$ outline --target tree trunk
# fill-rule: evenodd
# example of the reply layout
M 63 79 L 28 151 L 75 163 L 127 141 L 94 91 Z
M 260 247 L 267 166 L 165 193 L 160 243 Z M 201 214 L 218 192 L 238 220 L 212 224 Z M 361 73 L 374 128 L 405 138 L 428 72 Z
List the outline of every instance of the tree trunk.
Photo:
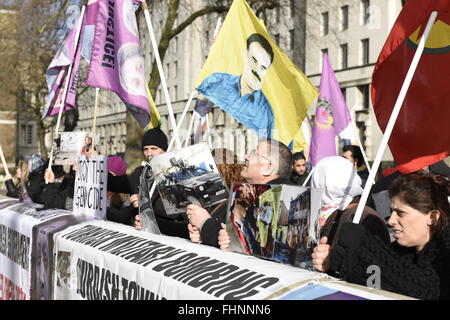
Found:
M 38 115 L 35 117 L 37 126 L 37 130 L 39 141 L 40 153 L 44 159 L 48 159 L 48 154 L 45 143 L 45 129 L 43 123 L 40 118 L 41 118 L 40 115 Z

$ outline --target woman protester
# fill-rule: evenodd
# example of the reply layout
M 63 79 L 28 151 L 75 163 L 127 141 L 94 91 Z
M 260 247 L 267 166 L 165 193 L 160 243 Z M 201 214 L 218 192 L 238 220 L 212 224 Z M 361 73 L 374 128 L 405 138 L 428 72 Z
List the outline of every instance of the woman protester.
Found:
M 317 270 L 327 272 L 337 272 L 342 280 L 367 286 L 368 279 L 372 274 L 366 272 L 370 266 L 376 266 L 379 271 L 381 289 L 422 299 L 450 299 L 450 234 L 448 226 L 450 185 L 446 178 L 439 176 L 428 177 L 412 174 L 399 176 L 389 188 L 389 194 L 391 198 L 391 215 L 388 221 L 389 226 L 393 228 L 395 241 L 388 245 L 375 236 L 369 233 L 363 224 L 354 224 L 350 222 L 344 224 L 335 246 L 331 248 L 326 242 L 326 238 L 321 239 L 321 243 L 314 249 L 313 258 L 314 265 Z

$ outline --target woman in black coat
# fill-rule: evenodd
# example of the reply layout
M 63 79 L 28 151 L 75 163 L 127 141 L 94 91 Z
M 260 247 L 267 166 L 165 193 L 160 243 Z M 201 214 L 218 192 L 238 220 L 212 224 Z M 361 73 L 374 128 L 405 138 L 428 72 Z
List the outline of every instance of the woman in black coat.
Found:
M 439 176 L 427 177 L 411 174 L 398 177 L 390 187 L 389 192 L 392 202 L 391 206 L 392 212 L 388 223 L 393 229 L 396 241 L 387 246 L 380 238 L 370 234 L 361 224 L 345 223 L 342 227 L 337 244 L 331 248 L 326 243 L 326 238 L 321 239 L 321 244 L 314 249 L 313 260 L 316 270 L 328 272 L 336 272 L 342 280 L 363 285 L 370 285 L 374 275 L 367 270 L 374 270 L 372 266 L 379 270 L 379 280 L 374 282 L 379 284 L 381 289 L 421 299 L 450 299 L 450 232 L 448 226 L 448 217 L 450 213 L 450 205 L 448 199 L 450 192 L 449 182 L 446 178 Z

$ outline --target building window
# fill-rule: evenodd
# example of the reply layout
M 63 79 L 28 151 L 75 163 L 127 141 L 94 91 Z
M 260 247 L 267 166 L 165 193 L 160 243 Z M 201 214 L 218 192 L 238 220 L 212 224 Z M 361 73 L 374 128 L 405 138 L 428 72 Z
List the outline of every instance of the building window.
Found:
M 176 79 L 178 72 L 178 63 L 176 60 L 174 63 L 174 76 Z
M 175 37 L 174 46 L 174 53 L 177 54 L 178 50 L 178 37 Z
M 206 43 L 209 45 L 211 41 L 210 42 L 210 37 L 209 30 L 206 30 L 205 33 Z
M 33 144 L 33 125 L 31 124 L 22 124 L 21 126 L 21 130 L 22 144 L 28 146 L 29 146 Z
M 341 27 L 342 31 L 348 29 L 349 18 L 348 13 L 349 15 L 349 9 L 348 5 L 341 7 L 341 23 L 342 21 Z
M 323 14 L 322 12 L 322 35 L 328 35 L 329 31 L 329 14 L 328 12 L 324 12 Z
M 178 99 L 178 87 L 176 84 L 174 87 L 174 101 L 177 101 Z
M 294 39 L 295 34 L 294 29 L 290 29 L 292 30 L 289 30 L 289 42 L 290 50 L 294 50 L 294 45 L 295 37 Z
M 348 44 L 343 44 L 340 46 L 341 52 L 341 69 L 346 69 L 348 66 Z
M 369 8 L 370 6 L 370 0 L 361 0 L 361 10 L 362 24 L 368 24 L 370 16 Z
M 369 64 L 369 39 L 367 38 L 362 40 L 361 39 L 361 43 L 362 61 L 361 61 L 363 65 L 365 65 Z
M 370 105 L 370 99 L 369 86 L 368 84 L 366 85 L 362 85 L 358 86 L 358 88 L 361 98 L 362 105 L 363 109 L 369 109 Z
M 290 13 L 291 17 L 294 17 L 295 13 L 295 0 L 290 0 Z
M 275 11 L 276 13 L 276 23 L 279 23 L 280 22 L 281 10 L 280 6 L 278 6 Z
M 327 54 L 328 56 L 328 48 L 323 48 L 325 49 L 321 49 L 320 61 L 321 67 L 323 64 L 323 58 L 324 54 Z

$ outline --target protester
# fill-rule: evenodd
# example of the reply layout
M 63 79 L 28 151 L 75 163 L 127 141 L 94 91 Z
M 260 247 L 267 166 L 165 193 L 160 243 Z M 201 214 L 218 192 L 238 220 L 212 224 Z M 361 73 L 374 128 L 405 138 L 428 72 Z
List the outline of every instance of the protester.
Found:
M 302 186 L 308 177 L 309 173 L 307 169 L 307 162 L 305 157 L 303 151 L 299 152 L 297 152 L 293 154 L 293 161 L 292 170 L 289 176 L 289 179 L 295 184 L 300 185 Z M 310 186 L 310 181 L 306 184 L 306 186 Z
M 396 241 L 388 246 L 380 238 L 370 234 L 363 224 L 347 223 L 343 225 L 337 244 L 330 248 L 326 238 L 321 239 L 321 244 L 314 249 L 313 258 L 314 265 L 317 270 L 327 272 L 338 272 L 340 277 L 346 281 L 363 285 L 367 285 L 371 273 L 367 274 L 368 267 L 375 266 L 380 270 L 378 283 L 381 289 L 422 299 L 450 299 L 450 234 L 448 226 L 448 217 L 450 213 L 450 207 L 448 199 L 450 192 L 449 180 L 440 176 L 427 177 L 414 174 L 400 175 L 389 188 L 389 194 L 392 200 L 391 208 L 392 214 L 388 222 L 394 231 Z
M 128 195 L 123 193 L 107 191 L 107 209 L 106 216 L 107 220 L 128 225 L 129 225 L 134 218 L 135 212 L 134 214 L 135 208 L 129 205 L 128 199 Z M 126 176 L 127 164 L 121 157 L 117 156 L 108 157 L 107 165 L 108 173 L 114 176 Z
M 168 147 L 167 137 L 161 129 L 154 128 L 147 131 L 142 138 L 142 149 L 145 159 L 141 166 L 135 169 L 131 175 L 118 176 L 108 175 L 108 191 L 114 192 L 131 194 L 129 201 L 134 208 L 133 213 L 134 221 L 129 222 L 138 229 L 142 228 L 139 215 L 139 202 L 140 178 L 147 163 L 152 157 L 166 152 Z M 175 215 L 167 215 L 158 191 L 156 189 L 151 198 L 151 202 L 155 215 L 159 230 L 164 234 L 171 236 L 175 236 L 189 239 L 189 234 L 187 226 L 188 220 L 184 213 Z
M 64 209 L 72 211 L 73 207 L 73 203 L 75 179 L 75 172 L 72 167 L 70 171 L 67 175 L 61 166 L 52 166 L 50 170 L 46 169 L 44 177 L 48 183 L 44 185 L 43 191 L 41 196 L 42 202 L 44 205 L 44 209 L 55 208 Z
M 15 171 L 16 173 L 14 178 L 10 175 L 9 174 L 5 174 L 4 181 L 5 179 L 5 186 L 7 190 L 7 192 L 6 196 L 13 198 L 19 198 L 20 188 L 21 177 L 21 173 L 22 161 L 19 161 Z
M 27 157 L 20 163 L 20 188 L 16 187 L 10 175 L 5 182 L 7 189 L 7 195 L 14 198 L 18 198 L 22 201 L 29 203 L 32 202 L 41 203 L 40 198 L 44 183 L 44 175 L 45 163 L 42 157 L 36 154 Z M 17 170 L 16 173 L 19 173 Z
M 284 144 L 273 139 L 266 139 L 261 141 L 255 149 L 244 157 L 245 164 L 241 172 L 241 178 L 251 184 L 292 184 L 292 182 L 287 178 L 292 167 L 292 155 L 290 150 Z M 227 250 L 229 246 L 230 242 L 229 236 L 225 228 L 225 224 L 211 218 L 201 210 L 192 210 L 188 207 L 188 215 L 192 224 L 201 230 L 201 235 L 202 243 L 214 246 L 218 246 L 223 250 Z
M 203 233 L 203 241 L 200 235 L 200 230 L 205 221 L 210 218 L 215 219 L 220 227 L 220 222 L 225 222 L 226 216 L 227 202 L 223 201 L 212 208 L 210 213 L 199 206 L 192 204 L 187 207 L 193 223 L 189 223 L 188 228 L 191 241 L 198 243 L 202 242 L 205 244 L 215 246 L 217 243 L 217 235 L 213 233 Z M 233 182 L 238 182 L 241 178 L 240 172 L 242 171 L 243 165 L 239 163 L 237 155 L 231 151 L 225 148 L 220 148 L 218 149 L 213 149 L 211 153 L 212 153 L 215 162 L 221 175 L 224 179 L 226 186 L 230 189 Z M 204 229 L 204 231 L 208 230 L 208 226 Z M 212 221 L 207 224 L 213 223 Z
M 362 181 L 362 187 L 364 188 L 365 185 L 369 175 L 369 171 L 364 162 L 364 159 L 363 154 L 360 147 L 355 145 L 345 145 L 342 150 L 342 156 L 351 162 L 354 166 L 356 170 Z
M 353 166 L 350 162 L 343 158 L 338 156 L 324 158 L 318 162 L 313 173 L 311 187 L 319 189 L 323 191 L 322 202 L 319 215 L 319 221 L 321 237 L 327 237 L 329 245 L 334 246 L 341 230 L 342 224 L 353 219 L 360 197 L 363 191 L 361 184 L 361 180 Z M 365 205 L 361 219 L 362 223 L 368 231 L 389 243 L 389 234 L 384 222 L 377 212 Z

